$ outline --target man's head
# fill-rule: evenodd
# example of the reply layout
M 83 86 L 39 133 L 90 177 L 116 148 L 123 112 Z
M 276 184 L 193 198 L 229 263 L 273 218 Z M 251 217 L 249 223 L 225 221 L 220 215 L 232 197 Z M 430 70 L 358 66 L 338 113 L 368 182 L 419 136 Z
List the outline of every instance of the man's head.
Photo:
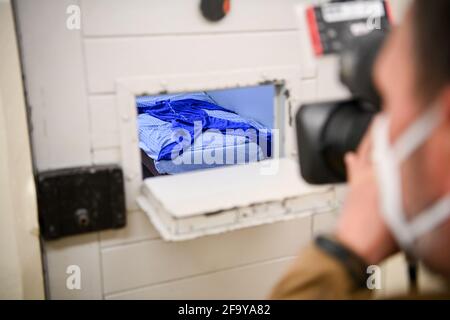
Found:
M 450 194 L 450 41 L 450 0 L 416 0 L 407 15 L 403 24 L 393 31 L 378 60 L 375 71 L 375 79 L 383 100 L 383 106 L 390 118 L 390 140 L 394 143 L 403 132 L 431 107 L 439 107 L 443 119 L 438 128 L 434 130 L 432 136 L 401 166 L 403 199 L 403 204 L 409 220 L 413 218 L 445 195 Z M 418 253 L 429 267 L 440 273 L 450 277 L 450 219 L 422 238 L 417 243 Z

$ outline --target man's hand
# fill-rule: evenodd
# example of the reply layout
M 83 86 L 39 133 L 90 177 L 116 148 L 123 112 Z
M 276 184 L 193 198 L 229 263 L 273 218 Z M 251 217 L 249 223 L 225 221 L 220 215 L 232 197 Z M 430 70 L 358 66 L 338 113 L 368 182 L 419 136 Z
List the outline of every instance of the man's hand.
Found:
M 356 154 L 352 153 L 347 154 L 345 160 L 348 174 L 349 188 L 340 219 L 337 226 L 336 235 L 337 239 L 344 245 L 356 253 L 369 264 L 377 264 L 392 254 L 399 250 L 390 232 L 384 222 L 380 212 L 378 197 L 377 183 L 372 164 L 371 157 L 372 143 L 370 129 L 362 142 Z

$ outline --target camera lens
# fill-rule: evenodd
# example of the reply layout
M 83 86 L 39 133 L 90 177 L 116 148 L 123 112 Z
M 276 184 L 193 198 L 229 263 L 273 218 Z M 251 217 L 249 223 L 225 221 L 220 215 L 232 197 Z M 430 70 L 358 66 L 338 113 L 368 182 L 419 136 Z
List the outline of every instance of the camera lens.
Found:
M 365 111 L 353 102 L 342 103 L 338 109 L 337 107 L 330 117 L 323 131 L 323 156 L 327 165 L 334 172 L 336 180 L 341 181 L 346 181 L 346 169 L 344 161 L 345 154 L 351 151 L 355 151 L 360 143 L 376 112 Z
M 347 152 L 356 150 L 361 140 L 368 128 L 376 112 L 361 108 L 361 103 L 357 100 L 349 100 L 303 105 L 296 115 L 297 137 L 301 174 L 308 183 L 315 184 L 340 183 L 346 181 L 346 168 L 344 162 L 344 157 Z

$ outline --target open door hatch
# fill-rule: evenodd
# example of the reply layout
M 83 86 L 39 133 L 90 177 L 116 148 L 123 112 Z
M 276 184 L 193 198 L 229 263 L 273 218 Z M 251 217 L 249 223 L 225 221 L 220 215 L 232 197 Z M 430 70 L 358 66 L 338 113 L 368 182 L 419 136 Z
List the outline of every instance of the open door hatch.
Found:
M 144 180 L 138 200 L 138 204 L 146 213 L 158 231 L 165 240 L 176 241 L 192 239 L 202 236 L 220 233 L 242 228 L 290 219 L 309 214 L 334 210 L 336 205 L 334 189 L 330 186 L 320 187 L 313 187 L 303 182 L 298 174 L 298 164 L 290 159 L 274 159 L 255 163 L 225 167 L 170 176 L 151 178 Z

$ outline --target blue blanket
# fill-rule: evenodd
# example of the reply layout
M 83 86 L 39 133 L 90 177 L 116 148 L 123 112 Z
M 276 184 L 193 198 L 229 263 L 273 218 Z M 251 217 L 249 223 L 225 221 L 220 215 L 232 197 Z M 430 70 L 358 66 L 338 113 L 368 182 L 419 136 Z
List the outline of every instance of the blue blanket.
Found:
M 203 132 L 210 129 L 218 130 L 224 134 L 230 129 L 240 129 L 244 131 L 252 129 L 257 133 L 253 142 L 257 142 L 260 132 L 258 127 L 251 124 L 251 121 L 246 121 L 238 116 L 233 112 L 226 109 L 212 102 L 198 99 L 187 96 L 185 99 L 171 99 L 170 97 L 166 99 L 148 99 L 148 97 L 137 97 L 138 115 L 147 114 L 161 121 L 162 127 L 166 127 L 169 123 L 172 130 L 183 129 L 190 133 L 191 139 L 191 143 Z M 175 141 L 170 137 L 162 137 L 164 141 L 159 144 L 160 150 L 156 160 L 172 160 L 172 150 L 179 142 Z M 194 127 L 194 122 L 201 123 L 202 128 L 202 132 L 195 132 Z M 271 134 L 270 133 L 266 133 L 267 145 L 270 151 Z M 227 117 L 226 114 L 231 114 L 236 117 Z M 181 154 L 184 150 L 180 150 L 177 154 Z

